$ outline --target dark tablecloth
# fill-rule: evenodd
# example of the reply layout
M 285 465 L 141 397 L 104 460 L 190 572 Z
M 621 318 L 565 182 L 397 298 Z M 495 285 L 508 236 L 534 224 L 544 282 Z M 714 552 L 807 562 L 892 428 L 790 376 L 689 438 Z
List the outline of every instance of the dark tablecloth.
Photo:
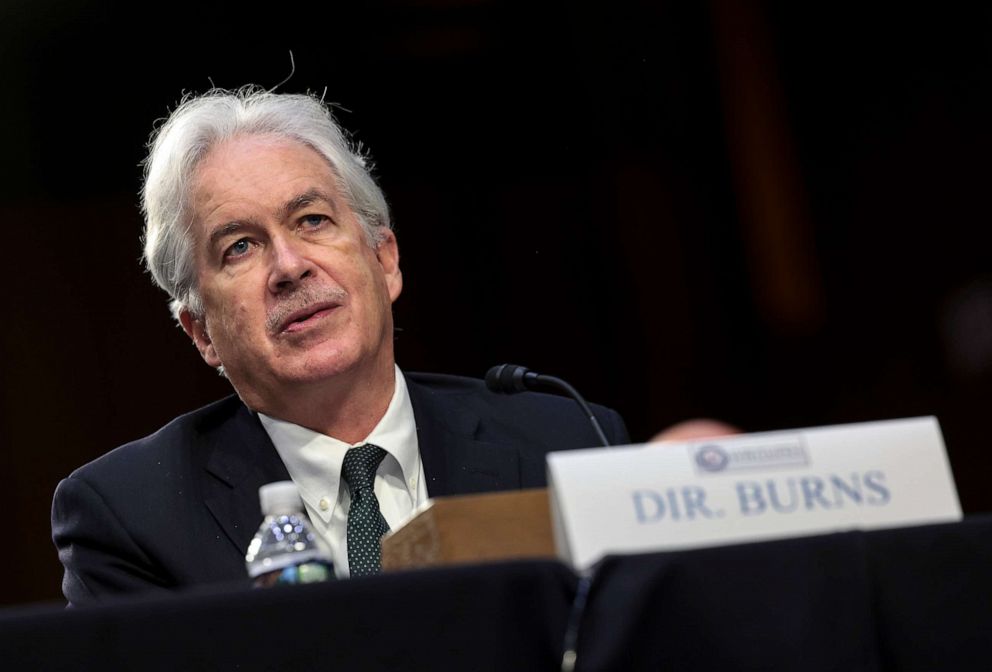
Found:
M 697 550 L 606 558 L 595 573 L 578 633 L 578 672 L 645 670 L 992 670 L 987 642 L 992 636 L 992 516 L 979 516 L 960 523 L 868 532 L 855 532 Z M 398 573 L 317 585 L 251 590 L 238 586 L 216 586 L 174 595 L 126 599 L 106 606 L 75 610 L 43 605 L 0 610 L 0 664 L 5 669 L 88 670 L 557 670 L 577 583 L 576 576 L 557 562 L 519 562 Z

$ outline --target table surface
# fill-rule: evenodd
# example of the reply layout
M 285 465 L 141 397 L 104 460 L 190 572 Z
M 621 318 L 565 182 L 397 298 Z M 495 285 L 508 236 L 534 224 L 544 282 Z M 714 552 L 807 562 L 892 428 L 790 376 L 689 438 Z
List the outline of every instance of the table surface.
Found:
M 868 532 L 854 532 L 724 547 L 608 558 L 597 568 L 578 630 L 578 672 L 621 670 L 970 670 L 991 670 L 986 641 L 992 631 L 992 516 L 979 516 L 960 523 Z M 241 586 L 213 586 L 173 595 L 126 599 L 86 610 L 40 605 L 0 610 L 0 647 L 5 663 L 22 669 L 263 670 L 557 670 L 578 579 L 560 563 L 522 561 L 397 573 L 315 585 L 249 590 Z

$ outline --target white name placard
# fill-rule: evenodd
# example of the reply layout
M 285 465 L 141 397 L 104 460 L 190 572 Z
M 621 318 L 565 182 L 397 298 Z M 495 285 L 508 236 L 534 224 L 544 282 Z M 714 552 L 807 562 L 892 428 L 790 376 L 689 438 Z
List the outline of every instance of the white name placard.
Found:
M 582 572 L 607 554 L 673 550 L 824 533 L 854 528 L 867 529 L 961 520 L 961 510 L 939 426 L 934 417 L 919 418 L 752 434 L 680 443 L 645 444 L 615 448 L 556 452 L 548 455 L 548 478 L 556 545 L 560 556 Z

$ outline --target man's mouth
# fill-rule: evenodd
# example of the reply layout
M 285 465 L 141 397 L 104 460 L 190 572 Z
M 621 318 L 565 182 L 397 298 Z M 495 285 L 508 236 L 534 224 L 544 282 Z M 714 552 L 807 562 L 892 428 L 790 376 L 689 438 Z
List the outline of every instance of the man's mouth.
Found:
M 306 329 L 331 313 L 335 309 L 341 305 L 335 302 L 321 302 L 298 310 L 291 313 L 280 322 L 278 329 L 278 333 L 294 333 Z

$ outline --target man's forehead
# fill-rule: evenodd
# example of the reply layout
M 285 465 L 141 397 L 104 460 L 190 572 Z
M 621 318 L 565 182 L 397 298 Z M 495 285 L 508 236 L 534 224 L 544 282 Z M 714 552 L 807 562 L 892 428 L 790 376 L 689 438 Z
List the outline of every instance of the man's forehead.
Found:
M 193 175 L 191 194 L 195 219 L 202 221 L 210 218 L 219 211 L 264 208 L 274 214 L 285 214 L 318 202 L 325 202 L 337 210 L 342 199 L 336 174 L 326 158 L 309 146 L 294 139 L 268 135 L 238 137 L 226 140 L 210 149 L 199 163 Z
M 206 175 L 213 177 L 221 175 L 231 178 L 256 176 L 260 174 L 276 177 L 281 173 L 290 175 L 307 174 L 317 178 L 331 178 L 336 183 L 337 172 L 328 159 L 310 145 L 296 139 L 270 134 L 258 135 L 241 135 L 226 139 L 210 147 L 199 160 L 193 173 L 193 183 L 202 182 Z
M 315 160 L 330 168 L 326 158 L 310 144 L 299 139 L 275 133 L 249 133 L 237 134 L 214 143 L 200 160 L 201 164 L 210 159 L 216 159 L 222 157 L 232 157 L 236 159 L 262 152 L 273 150 L 287 150 L 308 155 Z

